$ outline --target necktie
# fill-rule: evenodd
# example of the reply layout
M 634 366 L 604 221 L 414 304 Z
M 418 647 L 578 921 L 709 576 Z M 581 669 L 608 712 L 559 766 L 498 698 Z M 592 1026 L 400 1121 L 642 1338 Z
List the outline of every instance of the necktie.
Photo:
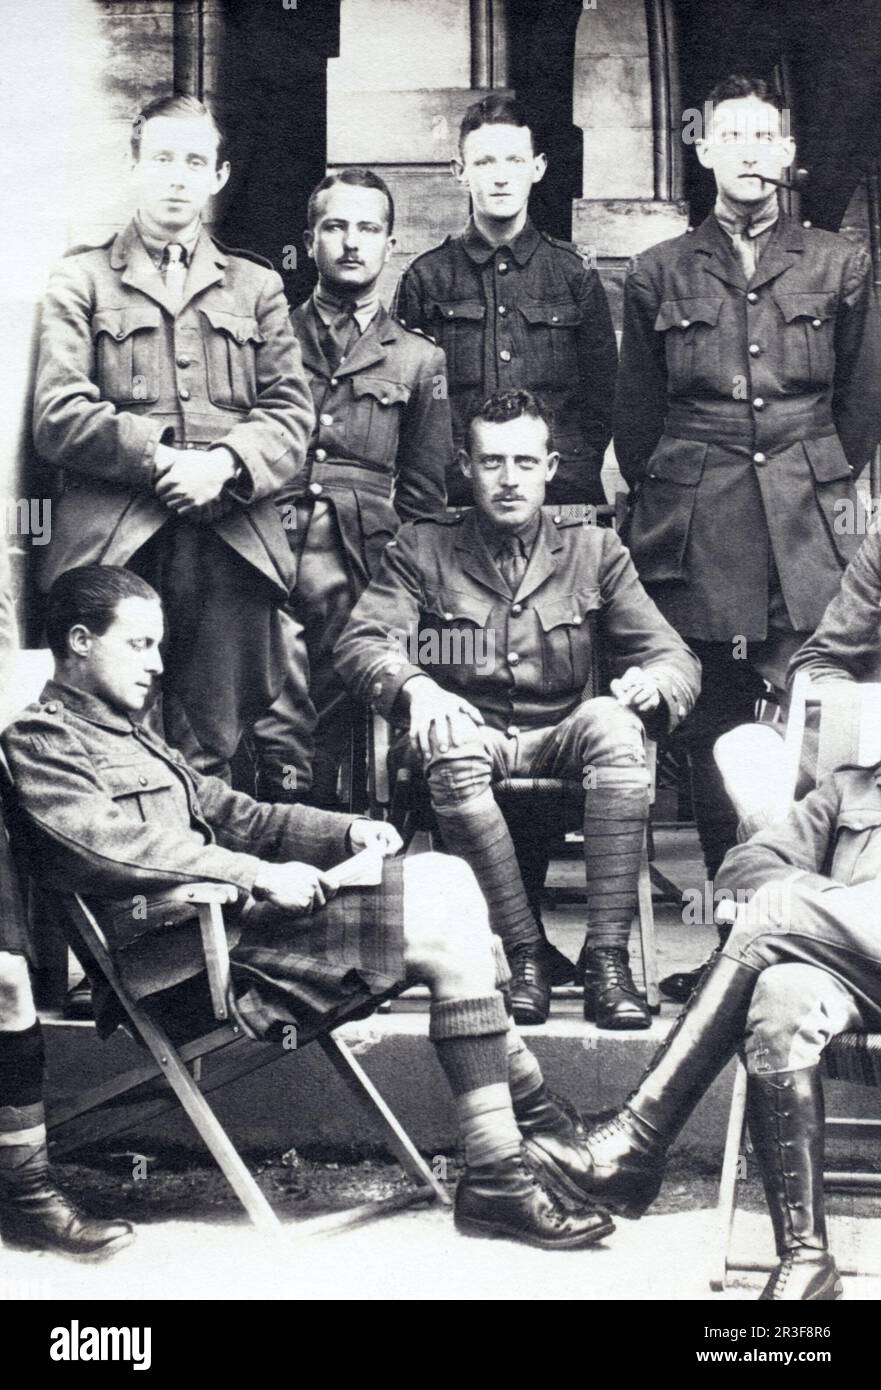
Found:
M 759 242 L 758 237 L 750 237 L 747 233 L 748 223 L 745 223 L 742 227 L 730 234 L 734 253 L 740 264 L 747 281 L 751 279 L 757 267 L 758 259 Z
M 516 595 L 528 564 L 528 557 L 525 555 L 521 539 L 517 536 L 511 536 L 506 541 L 499 554 L 497 562 L 500 571 L 511 591 L 512 595 Z
M 351 307 L 347 307 L 335 316 L 325 328 L 321 340 L 322 349 L 332 371 L 335 371 L 342 362 L 359 335 L 359 328 Z
M 187 270 L 187 257 L 186 250 L 182 244 L 171 241 L 166 247 L 163 255 L 162 272 L 169 298 L 176 313 L 182 304 Z

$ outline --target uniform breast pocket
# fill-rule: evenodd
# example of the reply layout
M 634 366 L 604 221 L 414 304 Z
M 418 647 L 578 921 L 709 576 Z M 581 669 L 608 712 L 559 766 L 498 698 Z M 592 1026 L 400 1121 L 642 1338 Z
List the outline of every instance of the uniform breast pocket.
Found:
M 878 877 L 881 872 L 881 811 L 876 807 L 849 807 L 843 806 L 838 817 L 834 852 L 831 874 L 832 879 L 848 884 Z
M 243 410 L 249 409 L 255 404 L 257 387 L 257 350 L 266 341 L 253 316 L 242 315 L 203 305 L 201 312 L 206 322 L 203 328 L 208 391 L 212 403 L 223 408 Z
M 577 333 L 582 320 L 582 310 L 571 302 L 542 302 L 526 300 L 520 303 L 519 309 L 525 324 L 526 342 L 524 354 L 524 376 L 527 384 L 534 387 L 565 387 L 576 383 L 578 370 Z
M 717 325 L 722 304 L 722 298 L 687 297 L 662 301 L 655 322 L 655 330 L 664 334 L 665 356 L 670 394 L 688 394 L 699 386 L 711 389 L 718 385 L 720 369 L 720 356 Z
M 496 634 L 490 623 L 493 603 L 474 594 L 445 587 L 428 593 L 421 618 L 418 636 L 419 664 L 427 668 L 444 667 L 444 682 L 460 688 L 468 686 L 474 676 L 483 677 L 490 675 L 495 667 L 496 651 Z
M 483 382 L 485 305 L 479 299 L 435 301 L 430 305 L 429 330 L 446 353 L 448 377 L 453 388 L 478 385 Z
M 351 378 L 354 405 L 346 423 L 347 444 L 355 457 L 393 469 L 396 461 L 401 418 L 411 394 L 411 387 L 402 383 L 377 377 L 358 376 Z
M 535 605 L 541 634 L 544 693 L 550 694 L 582 689 L 588 685 L 595 694 L 596 678 L 594 640 L 594 617 L 600 608 L 601 600 L 599 589 L 588 588 L 551 599 L 539 600 Z
M 140 402 L 151 403 L 159 399 L 159 344 L 161 317 L 158 305 L 144 304 L 95 311 L 91 326 L 96 358 L 97 379 L 103 398 L 119 405 L 129 405 Z
M 832 382 L 834 371 L 834 346 L 833 339 L 837 306 L 837 296 L 835 290 L 803 292 L 787 291 L 774 287 L 773 296 L 783 320 L 783 343 L 780 359 L 781 368 L 786 382 L 792 390 L 826 385 Z
M 167 828 L 174 825 L 175 818 L 174 777 L 170 770 L 153 761 L 120 764 L 101 768 L 101 774 L 119 811 L 129 820 L 138 824 L 162 822 Z

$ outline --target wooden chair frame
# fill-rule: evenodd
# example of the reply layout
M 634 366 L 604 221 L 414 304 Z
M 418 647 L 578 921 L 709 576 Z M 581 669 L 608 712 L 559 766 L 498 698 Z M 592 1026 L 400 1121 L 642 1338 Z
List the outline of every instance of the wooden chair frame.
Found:
M 870 765 L 881 761 L 881 685 L 859 685 L 843 681 L 813 686 L 803 672 L 794 683 L 784 742 L 786 777 L 785 798 L 793 801 L 800 770 L 805 733 L 812 710 L 818 713 L 817 780 L 849 761 Z M 717 1209 L 720 1255 L 710 1281 L 713 1291 L 724 1291 L 732 1272 L 771 1272 L 777 1265 L 769 1261 L 745 1261 L 732 1255 L 739 1178 L 746 1140 L 747 1072 L 742 1060 L 738 1058 L 726 1133 Z M 827 1076 L 881 1086 L 881 1069 L 877 1083 L 857 1074 L 847 1060 L 846 1053 L 863 1048 L 868 1038 L 876 1039 L 876 1035 L 849 1033 L 832 1040 L 823 1058 Z M 881 1171 L 825 1171 L 824 1189 L 881 1192 Z M 852 1117 L 826 1117 L 826 1133 L 864 1137 L 881 1138 L 881 1120 Z M 876 1270 L 841 1267 L 842 1275 L 881 1274 L 881 1263 Z

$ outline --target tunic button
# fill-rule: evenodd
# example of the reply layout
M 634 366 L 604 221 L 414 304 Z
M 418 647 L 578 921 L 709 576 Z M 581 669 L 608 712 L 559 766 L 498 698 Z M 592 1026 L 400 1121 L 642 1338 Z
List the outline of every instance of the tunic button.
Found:
M 501 316 L 504 316 L 507 312 L 507 306 L 503 305 L 498 305 L 498 311 Z
M 123 329 L 118 329 L 115 335 L 117 339 L 122 339 L 125 335 Z
M 188 368 L 191 364 L 191 357 L 184 355 L 180 355 L 177 359 L 177 365 L 182 368 Z
M 454 313 L 453 309 L 448 309 L 447 312 L 447 316 L 449 317 L 453 317 Z
M 327 458 L 327 454 L 326 450 L 320 448 L 316 449 L 315 456 L 316 461 L 323 462 Z
M 822 321 L 818 318 L 814 318 L 812 321 L 812 327 L 816 329 L 821 328 Z
M 382 692 L 383 687 L 381 682 L 375 682 L 372 687 L 372 694 L 375 696 L 379 696 Z
M 333 424 L 333 416 L 329 414 L 324 413 L 319 416 L 321 425 L 329 426 Z
M 767 462 L 767 458 L 765 454 L 761 452 L 756 452 L 753 456 L 753 462 L 758 465 L 762 465 Z
M 748 349 L 748 351 L 751 356 L 759 356 L 761 349 L 759 345 L 755 343 L 750 343 Z
M 386 396 L 381 397 L 381 403 L 385 405 L 389 404 L 390 397 Z
M 512 354 L 509 349 L 504 349 L 500 351 L 500 359 L 504 362 L 510 362 L 512 358 Z
M 684 329 L 689 327 L 691 322 L 689 318 L 683 318 L 681 321 L 681 327 Z
M 512 605 L 511 611 L 512 615 L 517 616 L 521 614 L 523 610 L 523 606 L 519 602 Z
M 450 611 L 444 611 L 442 615 L 445 622 L 446 621 L 451 621 L 453 618 L 453 613 Z
M 45 707 L 47 712 L 54 714 L 58 711 L 58 705 L 54 702 L 50 702 Z
M 758 294 L 754 291 L 749 291 L 746 296 L 749 303 L 753 304 L 757 303 L 759 298 Z
M 330 386 L 334 388 L 338 386 L 338 379 L 335 377 L 330 379 Z
M 498 265 L 498 270 L 500 274 L 505 274 L 508 269 L 508 264 L 505 262 L 500 262 Z
M 804 228 L 809 229 L 812 227 L 812 222 L 809 220 L 803 220 L 802 225 Z
M 508 654 L 508 661 L 510 665 L 517 665 L 520 659 L 518 652 L 512 652 Z
M 318 483 L 314 482 L 309 484 L 308 491 L 314 496 L 320 496 L 322 492 L 322 485 Z
M 760 397 L 755 397 L 752 403 L 753 407 L 757 410 L 762 410 L 765 404 L 764 399 Z
M 140 785 L 144 787 L 147 785 L 148 780 L 146 776 L 140 775 L 138 780 Z
M 519 726 L 512 725 L 507 727 L 506 732 L 507 736 L 511 737 L 515 737 L 520 733 Z
M 558 514 L 552 518 L 554 524 L 559 526 L 562 522 L 562 515 Z
M 191 394 L 188 388 L 182 387 L 179 392 L 179 395 L 182 400 L 189 400 Z
M 552 317 L 551 322 L 555 323 L 559 322 L 559 316 L 555 314 Z

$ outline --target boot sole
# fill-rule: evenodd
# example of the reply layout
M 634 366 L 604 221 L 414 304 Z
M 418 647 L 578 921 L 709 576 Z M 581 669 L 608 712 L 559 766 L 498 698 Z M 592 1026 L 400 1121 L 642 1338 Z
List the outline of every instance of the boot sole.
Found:
M 62 1247 L 26 1237 L 2 1235 L 2 1247 L 25 1252 L 40 1252 L 57 1254 L 63 1257 L 91 1263 L 98 1263 L 109 1258 L 132 1244 L 136 1237 L 133 1231 L 116 1238 L 94 1251 L 83 1251 L 69 1250 Z
M 516 1231 L 500 1223 L 485 1222 L 472 1218 L 456 1216 L 454 1225 L 459 1233 L 468 1237 L 491 1238 L 507 1238 L 539 1248 L 551 1250 L 569 1250 L 582 1248 L 600 1241 L 614 1232 L 614 1223 L 610 1220 L 593 1231 L 576 1236 L 555 1240 L 546 1239 L 524 1232 Z
M 581 1187 L 563 1171 L 552 1157 L 530 1139 L 526 1138 L 523 1144 L 534 1163 L 539 1164 L 566 1196 L 581 1203 L 586 1199 L 596 1203 L 627 1219 L 635 1220 L 640 1218 L 656 1198 L 656 1194 L 649 1200 L 618 1198 L 612 1194 L 602 1191 L 590 1191 Z

